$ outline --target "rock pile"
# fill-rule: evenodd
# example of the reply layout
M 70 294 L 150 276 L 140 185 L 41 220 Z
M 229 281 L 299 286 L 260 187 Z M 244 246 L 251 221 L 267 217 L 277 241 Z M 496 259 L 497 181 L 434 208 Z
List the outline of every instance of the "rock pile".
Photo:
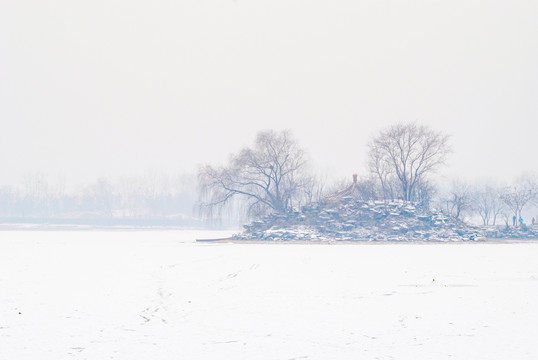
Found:
M 401 201 L 388 202 L 378 201 L 361 201 L 350 195 L 331 199 L 322 203 L 302 208 L 301 212 L 296 212 L 284 215 L 271 215 L 245 226 L 245 232 L 234 236 L 238 239 L 283 240 L 353 241 L 461 241 L 476 240 L 484 236 L 482 229 L 446 216 L 439 211 L 421 208 L 415 204 Z

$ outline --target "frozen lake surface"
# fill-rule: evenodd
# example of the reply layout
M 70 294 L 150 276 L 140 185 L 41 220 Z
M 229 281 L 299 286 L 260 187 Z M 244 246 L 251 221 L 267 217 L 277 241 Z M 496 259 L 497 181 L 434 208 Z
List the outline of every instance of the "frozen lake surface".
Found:
M 538 359 L 538 244 L 502 244 L 270 245 L 248 244 L 196 244 L 193 239 L 203 237 L 221 237 L 223 233 L 185 231 L 135 232 L 75 231 L 2 231 L 0 235 L 0 359 L 272 359 Z

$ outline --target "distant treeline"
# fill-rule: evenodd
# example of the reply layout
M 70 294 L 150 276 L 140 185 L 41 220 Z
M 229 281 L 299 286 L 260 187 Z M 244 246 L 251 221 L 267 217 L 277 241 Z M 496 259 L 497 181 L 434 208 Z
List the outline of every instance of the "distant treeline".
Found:
M 161 175 L 148 175 L 126 178 L 114 181 L 108 178 L 100 178 L 94 182 L 70 191 L 60 182 L 51 184 L 40 174 L 26 175 L 19 187 L 6 186 L 0 187 L 0 223 L 41 223 L 64 224 L 109 225 L 151 225 L 174 226 L 198 226 L 202 223 L 194 217 L 193 210 L 196 200 L 196 185 L 194 175 L 180 175 L 172 177 Z

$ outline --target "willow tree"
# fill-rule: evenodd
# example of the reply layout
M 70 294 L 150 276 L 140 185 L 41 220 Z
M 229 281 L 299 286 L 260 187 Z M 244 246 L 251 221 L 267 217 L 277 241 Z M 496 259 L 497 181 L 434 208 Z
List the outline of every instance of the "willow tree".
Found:
M 448 142 L 448 136 L 432 130 L 425 126 L 411 123 L 407 124 L 396 124 L 380 132 L 371 142 L 369 146 L 369 162 L 371 171 L 378 179 L 383 190 L 384 197 L 387 197 L 388 184 L 394 182 L 398 185 L 399 195 L 404 201 L 415 201 L 421 184 L 425 184 L 428 176 L 436 171 L 440 165 L 444 164 L 450 149 Z
M 272 130 L 258 132 L 253 147 L 246 147 L 237 154 L 231 156 L 227 165 L 218 167 L 207 165 L 200 168 L 198 173 L 199 187 L 200 208 L 204 214 L 209 215 L 219 212 L 224 208 L 233 204 L 246 208 L 247 215 L 251 217 L 259 217 L 269 213 L 277 213 L 284 214 L 293 210 L 301 204 L 307 196 L 313 185 L 308 169 L 305 152 L 298 144 L 289 131 L 276 132 Z

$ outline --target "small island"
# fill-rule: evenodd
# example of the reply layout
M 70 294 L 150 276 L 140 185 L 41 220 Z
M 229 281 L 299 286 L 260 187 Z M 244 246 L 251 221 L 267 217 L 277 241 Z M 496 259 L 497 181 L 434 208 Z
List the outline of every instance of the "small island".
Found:
M 397 242 L 443 242 L 484 241 L 488 239 L 538 239 L 537 227 L 518 226 L 482 226 L 472 225 L 451 216 L 447 216 L 443 211 L 425 207 L 421 204 L 401 201 L 371 201 L 361 200 L 358 196 L 356 177 L 350 188 L 326 198 L 319 203 L 304 207 L 299 211 L 286 214 L 272 214 L 244 226 L 244 232 L 233 236 L 233 240 L 342 242 L 386 241 Z
M 538 187 L 535 180 L 527 178 L 512 186 L 494 187 L 488 184 L 473 187 L 455 180 L 451 188 L 440 190 L 433 177 L 437 169 L 444 165 L 451 150 L 448 136 L 421 125 L 411 123 L 394 125 L 380 132 L 369 144 L 367 153 L 369 172 L 361 177 L 354 173 L 350 181 L 343 181 L 329 190 L 309 168 L 306 153 L 298 144 L 289 131 L 263 131 L 259 133 L 253 147 L 246 147 L 237 154 L 231 156 L 228 165 L 219 167 L 208 165 L 201 167 L 198 175 L 200 200 L 199 211 L 209 217 L 221 214 L 224 208 L 242 211 L 251 219 L 242 232 L 226 240 L 245 241 L 373 242 L 447 242 L 484 241 L 488 239 L 538 239 L 535 217 L 528 226 L 523 219 L 523 210 L 529 205 L 536 205 L 538 200 Z M 482 221 L 480 225 L 465 220 L 466 215 Z

